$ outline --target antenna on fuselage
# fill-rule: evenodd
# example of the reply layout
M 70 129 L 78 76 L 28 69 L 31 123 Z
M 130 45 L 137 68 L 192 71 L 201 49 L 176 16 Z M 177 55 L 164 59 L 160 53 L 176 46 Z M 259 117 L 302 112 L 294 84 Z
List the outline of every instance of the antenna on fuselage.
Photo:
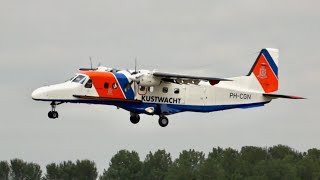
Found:
M 134 61 L 134 72 L 130 73 L 133 75 L 138 73 L 137 70 L 137 58 L 135 58 Z
M 93 69 L 92 64 L 92 60 L 91 56 L 89 56 L 90 64 L 91 69 Z
M 97 70 L 97 68 L 93 68 L 92 61 L 91 55 L 90 57 L 89 55 L 90 67 L 91 68 L 81 68 L 78 70 L 85 71 L 90 71 Z
M 137 74 L 137 58 L 135 58 L 135 71 Z

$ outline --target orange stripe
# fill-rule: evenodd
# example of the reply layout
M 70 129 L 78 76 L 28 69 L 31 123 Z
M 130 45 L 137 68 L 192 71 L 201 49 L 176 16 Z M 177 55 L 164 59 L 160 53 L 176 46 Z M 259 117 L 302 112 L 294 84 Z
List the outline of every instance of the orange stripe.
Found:
M 125 97 L 122 91 L 121 87 L 117 81 L 117 80 L 114 75 L 110 72 L 89 71 L 83 71 L 82 74 L 86 74 L 87 75 L 92 79 L 93 85 L 95 88 L 100 98 L 101 97 L 108 98 L 112 98 L 125 99 Z M 113 84 L 117 84 L 117 88 L 113 88 Z M 105 88 L 105 83 L 108 83 L 108 88 Z
M 277 90 L 278 90 L 278 79 L 276 75 L 274 73 L 272 69 L 268 63 L 266 59 L 262 54 L 259 58 L 257 63 L 253 71 L 254 74 L 260 83 L 262 87 L 266 93 L 273 92 Z M 264 71 L 265 68 L 265 73 Z

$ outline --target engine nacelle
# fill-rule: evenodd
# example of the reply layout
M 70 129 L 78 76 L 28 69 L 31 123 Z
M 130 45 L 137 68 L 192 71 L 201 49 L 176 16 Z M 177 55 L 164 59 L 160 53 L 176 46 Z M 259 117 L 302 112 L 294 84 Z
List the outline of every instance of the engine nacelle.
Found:
M 143 75 L 143 76 L 139 78 L 139 80 L 138 84 L 141 86 L 148 87 L 160 85 L 161 82 L 159 78 L 154 77 L 152 74 L 147 74 Z

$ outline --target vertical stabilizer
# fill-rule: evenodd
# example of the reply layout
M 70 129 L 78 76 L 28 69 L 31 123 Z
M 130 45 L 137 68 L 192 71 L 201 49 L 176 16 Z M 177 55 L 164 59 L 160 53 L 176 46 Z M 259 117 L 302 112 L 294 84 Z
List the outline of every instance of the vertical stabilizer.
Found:
M 266 94 L 267 93 L 273 92 L 278 90 L 278 68 L 279 60 L 278 62 L 279 56 L 279 49 L 265 48 L 260 51 L 259 55 L 251 69 L 248 75 L 249 76 L 255 76 Z

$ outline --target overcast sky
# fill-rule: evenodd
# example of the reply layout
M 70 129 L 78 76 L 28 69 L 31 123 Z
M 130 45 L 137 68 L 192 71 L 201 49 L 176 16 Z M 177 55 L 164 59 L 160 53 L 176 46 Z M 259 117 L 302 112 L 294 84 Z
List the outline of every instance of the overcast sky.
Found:
M 175 159 L 181 150 L 192 148 L 207 153 L 215 146 L 238 148 L 246 145 L 269 146 L 280 144 L 288 145 L 302 152 L 313 147 L 320 148 L 320 120 L 319 116 L 320 60 L 318 55 L 320 38 L 320 1 L 294 1 L 264 0 L 222 1 L 208 0 L 197 1 L 181 0 L 126 0 L 122 1 L 100 0 L 95 1 L 79 0 L 32 0 L 26 1 L 0 0 L 0 73 L 1 77 L 0 160 L 7 160 L 17 158 L 38 163 L 42 166 L 49 163 L 67 160 L 88 159 L 96 161 L 100 173 L 107 166 L 111 157 L 119 150 L 126 149 L 138 151 L 142 160 L 148 152 L 166 148 Z M 139 68 L 210 76 L 229 77 L 247 74 L 260 50 L 265 47 L 280 48 L 280 89 L 278 93 L 305 96 L 308 100 L 276 100 L 262 108 L 224 111 L 213 113 L 185 113 L 169 116 L 170 124 L 164 129 L 158 125 L 158 117 L 142 115 L 140 123 L 136 125 L 130 124 L 128 112 L 108 106 L 64 104 L 57 107 L 60 118 L 55 120 L 48 119 L 47 114 L 50 109 L 49 103 L 33 101 L 30 96 L 33 90 L 41 86 L 62 82 L 78 72 L 78 68 L 89 66 L 89 56 L 93 56 L 94 66 L 100 62 L 105 66 L 127 69 L 134 67 L 134 57 L 138 58 Z

